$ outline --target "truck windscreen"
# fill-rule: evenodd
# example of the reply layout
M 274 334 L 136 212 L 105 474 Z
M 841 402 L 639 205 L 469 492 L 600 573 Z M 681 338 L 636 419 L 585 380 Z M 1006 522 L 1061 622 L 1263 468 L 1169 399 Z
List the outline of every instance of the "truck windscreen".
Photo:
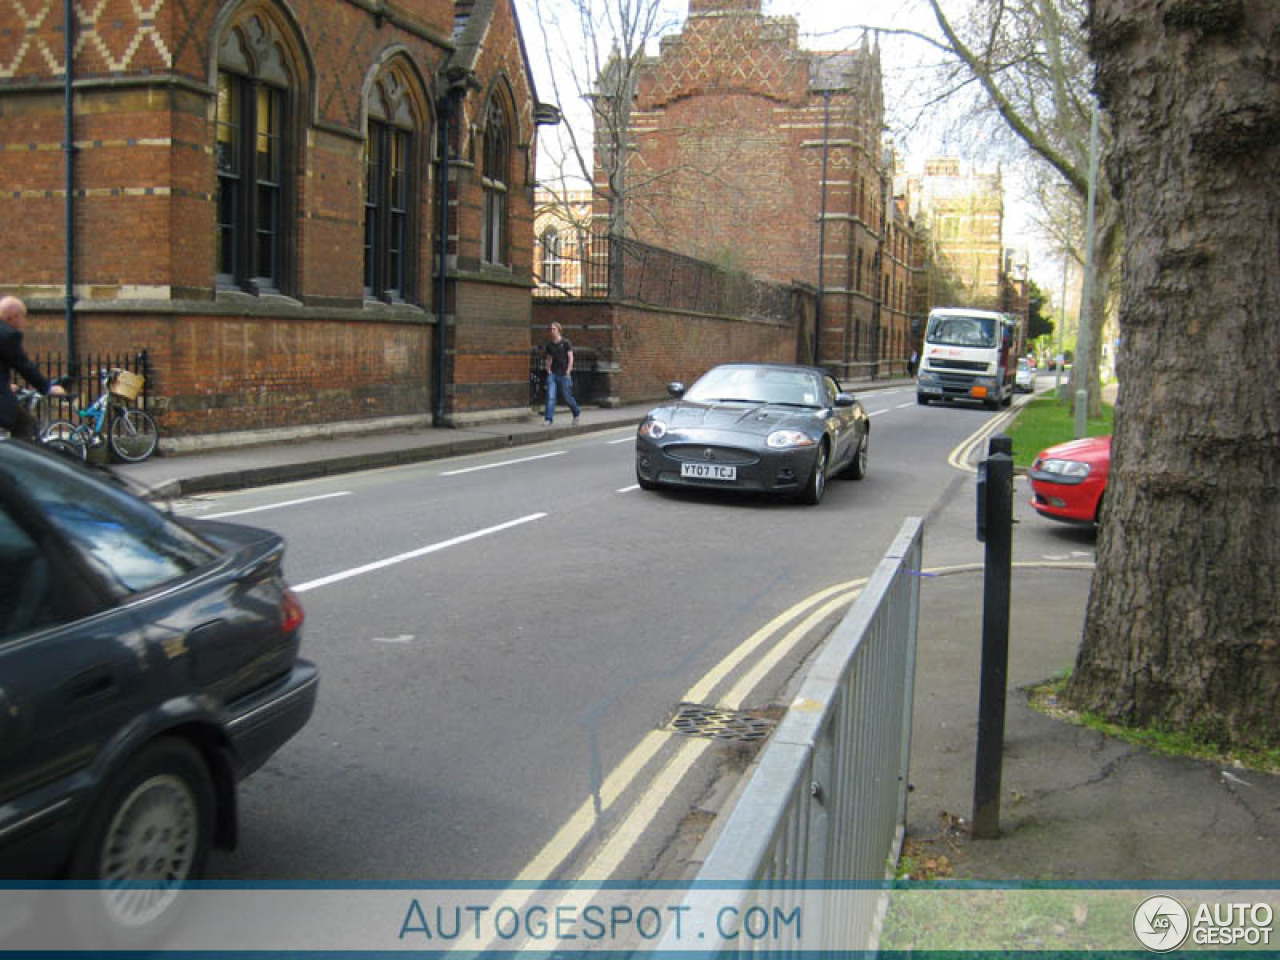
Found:
M 936 316 L 930 319 L 926 336 L 926 342 L 938 344 L 968 347 L 988 348 L 996 346 L 996 321 L 992 317 L 962 316 Z

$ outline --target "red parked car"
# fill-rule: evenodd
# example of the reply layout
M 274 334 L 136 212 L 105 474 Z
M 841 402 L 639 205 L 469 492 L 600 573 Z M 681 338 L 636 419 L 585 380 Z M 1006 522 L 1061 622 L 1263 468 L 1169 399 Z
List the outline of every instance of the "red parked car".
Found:
M 1030 504 L 1044 517 L 1070 523 L 1096 524 L 1110 473 L 1111 435 L 1081 439 L 1053 446 L 1039 453 L 1029 474 L 1033 494 Z

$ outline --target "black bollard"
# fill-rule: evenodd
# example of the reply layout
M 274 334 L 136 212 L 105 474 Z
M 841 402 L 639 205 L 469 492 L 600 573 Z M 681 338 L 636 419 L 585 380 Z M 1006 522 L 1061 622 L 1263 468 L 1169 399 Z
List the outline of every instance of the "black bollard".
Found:
M 987 459 L 981 466 L 978 489 L 979 539 L 985 543 L 984 598 L 978 729 L 972 836 L 989 839 L 999 836 L 999 824 L 1003 739 L 1006 700 L 1011 583 L 1013 475 L 1012 443 L 1009 437 L 1001 435 L 991 439 Z

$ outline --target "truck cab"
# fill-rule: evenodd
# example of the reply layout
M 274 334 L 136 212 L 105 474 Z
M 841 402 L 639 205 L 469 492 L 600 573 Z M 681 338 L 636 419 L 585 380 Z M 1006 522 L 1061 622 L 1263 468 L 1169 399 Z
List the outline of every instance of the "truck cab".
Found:
M 999 312 L 966 308 L 938 308 L 931 311 L 925 333 L 924 344 L 917 381 L 917 402 L 925 406 L 933 401 L 977 401 L 994 410 L 1011 402 L 1015 387 L 1015 367 L 1020 345 L 1020 318 Z

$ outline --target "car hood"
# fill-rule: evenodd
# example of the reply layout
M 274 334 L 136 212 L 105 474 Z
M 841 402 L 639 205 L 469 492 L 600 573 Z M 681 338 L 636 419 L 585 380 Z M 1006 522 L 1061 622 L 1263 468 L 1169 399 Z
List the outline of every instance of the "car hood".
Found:
M 682 402 L 653 412 L 652 417 L 665 421 L 669 430 L 714 429 L 764 436 L 778 429 L 800 429 L 811 428 L 817 419 L 818 410 L 765 403 L 710 403 Z
M 1103 458 L 1109 458 L 1111 443 L 1111 435 L 1084 438 L 1056 445 L 1042 451 L 1038 459 L 1058 459 L 1088 461 Z

